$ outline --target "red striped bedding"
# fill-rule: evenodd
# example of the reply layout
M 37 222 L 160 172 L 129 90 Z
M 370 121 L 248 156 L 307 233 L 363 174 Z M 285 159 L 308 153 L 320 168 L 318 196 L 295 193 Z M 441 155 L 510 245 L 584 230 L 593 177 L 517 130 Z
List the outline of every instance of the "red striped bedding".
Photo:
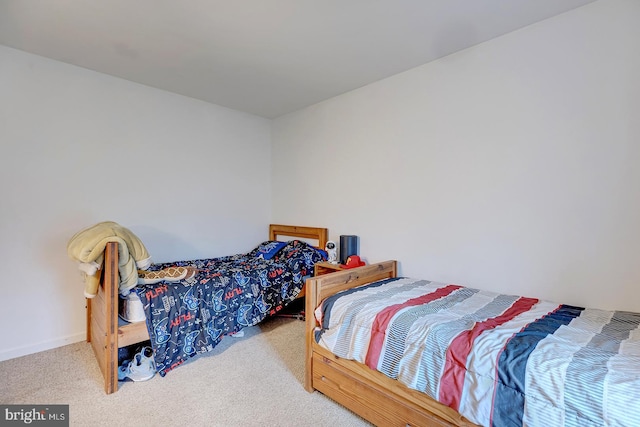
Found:
M 360 362 L 455 409 L 471 421 L 484 426 L 640 426 L 640 313 L 598 310 L 559 304 L 537 299 L 493 293 L 456 285 L 404 278 L 393 278 L 341 292 L 323 301 L 314 314 L 321 326 L 314 334 L 318 343 L 338 356 Z

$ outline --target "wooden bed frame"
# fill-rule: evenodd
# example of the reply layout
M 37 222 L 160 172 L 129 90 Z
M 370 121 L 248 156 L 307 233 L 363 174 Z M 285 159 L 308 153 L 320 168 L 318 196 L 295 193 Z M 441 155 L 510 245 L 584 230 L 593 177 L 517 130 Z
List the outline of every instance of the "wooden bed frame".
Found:
M 93 299 L 87 299 L 87 342 L 91 343 L 104 379 L 104 389 L 108 395 L 118 390 L 118 349 L 124 347 L 148 340 L 149 338 L 146 322 L 129 323 L 123 322 L 119 325 L 118 306 L 118 289 L 119 285 L 118 266 L 118 243 L 111 242 L 106 245 L 103 265 L 98 293 Z M 272 224 L 269 227 L 269 240 L 276 240 L 281 236 L 314 240 L 318 241 L 317 247 L 324 249 L 328 236 L 327 228 L 309 227 Z M 304 295 L 304 288 L 300 295 Z
M 477 426 L 452 409 L 439 403 L 427 396 L 357 362 L 341 358 L 321 347 L 315 342 L 314 333 L 317 323 L 313 314 L 315 309 L 323 299 L 340 291 L 378 280 L 397 277 L 397 261 L 386 261 L 367 266 L 306 279 L 306 320 L 305 389 L 310 392 L 317 390 L 336 401 L 377 426 Z

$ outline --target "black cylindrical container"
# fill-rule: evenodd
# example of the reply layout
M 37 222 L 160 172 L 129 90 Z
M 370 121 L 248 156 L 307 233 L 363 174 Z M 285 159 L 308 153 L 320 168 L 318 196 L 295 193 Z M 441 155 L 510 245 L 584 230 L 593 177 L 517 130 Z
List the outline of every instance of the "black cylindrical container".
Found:
M 358 237 L 355 235 L 340 235 L 340 263 L 345 264 L 348 257 L 352 255 L 358 255 Z

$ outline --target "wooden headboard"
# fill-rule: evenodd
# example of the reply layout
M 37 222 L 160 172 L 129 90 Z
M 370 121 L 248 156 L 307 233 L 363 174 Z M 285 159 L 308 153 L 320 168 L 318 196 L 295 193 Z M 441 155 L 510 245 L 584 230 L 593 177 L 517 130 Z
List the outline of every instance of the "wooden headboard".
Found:
M 269 240 L 278 240 L 278 236 L 284 236 L 302 238 L 316 240 L 318 241 L 317 247 L 324 250 L 328 237 L 328 232 L 327 228 L 311 227 L 297 226 L 274 224 L 270 224 L 269 229 Z

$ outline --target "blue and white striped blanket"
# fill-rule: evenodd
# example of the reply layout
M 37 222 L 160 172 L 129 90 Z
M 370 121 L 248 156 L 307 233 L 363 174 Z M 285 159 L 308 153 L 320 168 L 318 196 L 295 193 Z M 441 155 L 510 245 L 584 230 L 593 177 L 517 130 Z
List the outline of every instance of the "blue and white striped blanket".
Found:
M 393 278 L 341 292 L 324 301 L 315 313 L 321 327 L 316 332 L 316 342 L 340 357 L 359 361 L 451 407 L 473 422 L 483 426 L 576 426 L 640 426 L 640 313 L 588 309 L 517 296 L 500 294 L 454 285 L 404 278 Z

